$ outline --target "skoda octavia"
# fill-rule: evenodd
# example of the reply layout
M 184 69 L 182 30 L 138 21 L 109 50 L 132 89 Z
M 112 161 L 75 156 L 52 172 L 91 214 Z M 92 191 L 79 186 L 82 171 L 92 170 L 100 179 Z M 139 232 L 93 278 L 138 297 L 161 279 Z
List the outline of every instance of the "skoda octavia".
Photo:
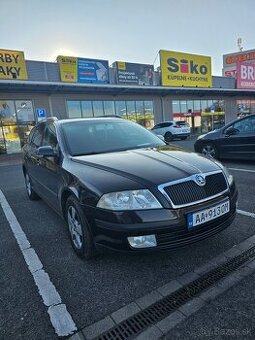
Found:
M 54 118 L 40 122 L 33 128 L 23 149 L 23 169 L 28 197 L 32 200 L 41 197 L 65 219 L 73 248 L 78 255 L 88 259 L 101 250 L 112 250 L 135 253 L 143 251 L 166 250 L 187 245 L 206 238 L 222 230 L 230 225 L 234 218 L 236 210 L 237 192 L 233 178 L 220 163 L 195 153 L 187 152 L 166 144 L 158 137 L 138 124 L 119 118 L 102 118 L 58 120 Z

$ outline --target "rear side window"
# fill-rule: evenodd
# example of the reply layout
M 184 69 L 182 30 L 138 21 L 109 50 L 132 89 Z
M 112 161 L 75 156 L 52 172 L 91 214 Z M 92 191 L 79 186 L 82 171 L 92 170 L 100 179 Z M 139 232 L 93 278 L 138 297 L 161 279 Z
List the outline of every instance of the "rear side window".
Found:
M 233 127 L 237 129 L 241 132 L 254 132 L 255 130 L 255 117 L 247 117 L 233 124 Z
M 33 133 L 31 137 L 31 145 L 32 143 L 35 147 L 39 147 L 40 146 L 42 141 L 43 133 L 45 126 L 45 124 L 40 124 L 34 128 Z
M 176 123 L 175 121 L 176 125 L 182 126 L 189 127 L 189 124 L 185 121 L 176 121 Z

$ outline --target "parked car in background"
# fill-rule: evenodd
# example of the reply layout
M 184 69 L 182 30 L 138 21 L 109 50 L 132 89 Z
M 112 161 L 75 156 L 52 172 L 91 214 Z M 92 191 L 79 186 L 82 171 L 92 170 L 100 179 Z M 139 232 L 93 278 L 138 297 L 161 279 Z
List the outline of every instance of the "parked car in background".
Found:
M 184 140 L 188 137 L 190 136 L 191 130 L 190 126 L 189 125 L 186 121 L 165 121 L 167 122 L 162 122 L 155 125 L 151 130 L 154 133 L 158 135 L 162 135 L 167 143 L 175 139 L 180 139 Z
M 28 197 L 32 200 L 41 197 L 65 219 L 73 248 L 77 255 L 88 259 L 100 250 L 107 249 L 125 252 L 138 253 L 142 251 L 163 250 L 185 246 L 208 237 L 227 227 L 233 221 L 236 210 L 237 192 L 233 178 L 221 164 L 200 155 L 182 150 L 166 143 L 142 126 L 123 119 L 114 118 L 65 119 L 63 120 L 49 119 L 38 123 L 30 133 L 27 143 L 23 148 L 23 169 Z
M 210 132 L 206 134 L 199 136 L 194 144 L 194 148 L 196 152 L 209 156 L 220 159 L 234 159 L 255 160 L 255 114 L 251 114 L 242 118 L 237 119 L 233 121 L 221 128 Z

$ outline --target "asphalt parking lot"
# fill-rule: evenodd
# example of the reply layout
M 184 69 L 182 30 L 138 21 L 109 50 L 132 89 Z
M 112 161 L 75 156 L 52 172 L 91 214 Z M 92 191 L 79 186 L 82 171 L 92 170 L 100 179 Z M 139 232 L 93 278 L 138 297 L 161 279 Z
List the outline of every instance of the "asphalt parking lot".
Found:
M 219 255 L 255 235 L 255 209 L 254 198 L 255 176 L 255 164 L 250 162 L 228 162 L 224 163 L 235 178 L 239 193 L 238 213 L 235 220 L 231 226 L 215 236 L 186 248 L 163 253 L 139 256 L 107 254 L 87 262 L 80 259 L 73 253 L 65 225 L 60 217 L 42 201 L 31 202 L 27 199 L 20 163 L 3 164 L 0 168 L 0 189 L 3 194 L 0 210 L 0 226 L 1 230 L 0 247 L 0 286 L 1 290 L 0 319 L 0 339 L 56 339 L 60 336 L 67 336 L 74 332 L 79 331 L 107 317 L 121 308 L 154 291 L 180 276 L 194 271 Z M 201 310 L 182 321 L 164 336 L 169 339 L 200 338 L 204 336 L 225 335 L 212 333 L 212 329 L 229 329 L 230 325 L 240 335 L 238 327 L 249 330 L 249 334 L 241 334 L 247 338 L 251 333 L 252 324 L 249 325 L 255 313 L 250 307 L 245 308 L 242 303 L 231 305 L 231 301 L 236 299 L 234 291 L 228 292 L 229 296 L 215 299 L 215 305 L 205 313 Z M 49 311 L 50 304 L 45 303 L 44 296 L 34 281 L 36 270 L 31 270 L 25 261 L 17 240 L 21 231 L 17 231 L 16 239 L 10 226 L 13 222 L 13 217 L 8 220 L 2 205 L 5 198 L 8 204 L 31 247 L 37 255 L 44 271 L 60 299 L 55 305 L 64 306 L 70 318 L 66 333 L 57 332 L 57 322 Z M 252 293 L 254 277 L 250 275 L 241 286 L 250 294 L 242 292 L 244 301 L 254 301 L 255 297 Z M 173 142 L 192 151 L 193 140 Z M 217 325 L 211 323 L 216 312 L 223 315 L 216 320 Z M 239 325 L 233 324 L 232 314 L 239 320 Z M 79 337 L 85 336 L 87 332 L 79 333 Z M 235 289 L 240 293 L 240 287 Z

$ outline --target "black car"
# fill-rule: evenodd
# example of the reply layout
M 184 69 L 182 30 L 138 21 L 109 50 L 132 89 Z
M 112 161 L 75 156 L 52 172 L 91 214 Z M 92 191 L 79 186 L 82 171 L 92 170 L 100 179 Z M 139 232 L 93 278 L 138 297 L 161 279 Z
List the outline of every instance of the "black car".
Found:
M 89 119 L 61 120 L 51 119 L 37 124 L 30 133 L 27 144 L 23 148 L 23 169 L 28 197 L 33 200 L 40 196 L 66 220 L 73 248 L 78 255 L 89 259 L 99 250 L 106 249 L 136 253 L 145 250 L 164 250 L 187 245 L 210 236 L 229 226 L 234 218 L 236 210 L 237 192 L 233 178 L 221 164 L 194 153 L 185 152 L 168 145 L 155 135 L 138 124 L 118 118 L 93 118 Z
M 215 158 L 222 159 L 232 159 L 255 160 L 255 114 L 252 114 L 235 120 L 221 128 L 210 132 L 204 135 L 199 136 L 197 140 L 194 145 L 195 151 Z

